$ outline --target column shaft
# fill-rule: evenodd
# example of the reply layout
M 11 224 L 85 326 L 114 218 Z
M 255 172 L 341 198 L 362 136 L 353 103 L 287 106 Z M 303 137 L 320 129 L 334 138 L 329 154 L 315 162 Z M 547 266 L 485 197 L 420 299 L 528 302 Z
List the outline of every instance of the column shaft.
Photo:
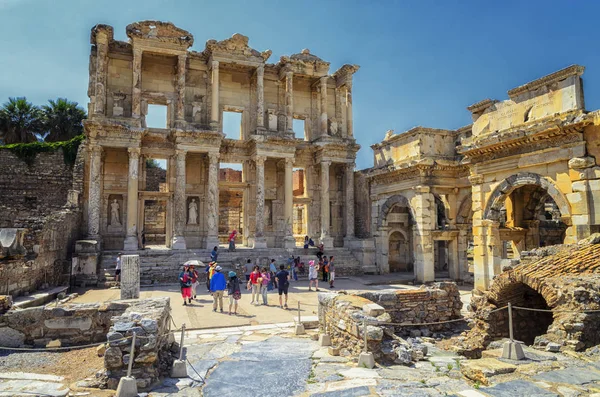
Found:
M 263 156 L 258 156 L 255 158 L 256 172 L 256 210 L 254 248 L 266 248 L 266 240 L 264 236 L 264 208 L 265 200 L 264 179 L 265 181 L 264 172 L 264 164 L 267 158 Z
M 416 280 L 422 283 L 434 281 L 435 276 L 434 259 L 433 237 L 431 233 L 434 226 L 434 220 L 431 214 L 435 214 L 435 201 L 428 186 L 417 186 L 415 189 L 415 197 L 413 201 L 414 205 L 415 226 L 413 228 L 413 234 L 415 249 L 415 262 L 414 267 Z
M 321 77 L 320 82 L 320 104 L 321 108 L 320 123 L 321 135 L 328 135 L 328 124 L 327 101 L 327 81 L 328 77 L 324 76 L 326 77 Z
M 108 64 L 108 37 L 104 34 L 97 35 L 96 44 L 97 48 L 96 69 L 95 97 L 94 102 L 95 104 L 94 109 L 94 113 L 100 115 L 104 115 L 106 107 L 106 83 Z
M 102 177 L 101 171 L 102 151 L 102 147 L 98 146 L 92 146 L 90 149 L 91 153 L 90 166 L 90 180 L 89 187 L 88 210 L 88 238 L 99 238 L 100 226 L 101 187 Z
M 142 73 L 141 69 L 142 61 L 142 50 L 134 50 L 133 53 L 132 71 L 133 77 L 132 100 L 132 118 L 141 118 L 141 81 Z
M 211 127 L 213 130 L 217 130 L 219 125 L 219 61 L 212 61 L 211 68 L 212 66 L 212 80 L 211 93 L 212 97 L 211 112 Z
M 186 150 L 176 150 L 176 181 L 175 185 L 173 210 L 174 214 L 174 231 L 172 243 L 172 249 L 186 249 L 186 244 L 184 234 L 184 229 L 186 222 Z
M 293 236 L 293 163 L 294 159 L 288 158 L 285 164 L 285 194 L 284 213 L 286 229 L 285 234 L 284 248 L 295 248 L 295 240 Z
M 346 238 L 351 240 L 354 236 L 354 219 L 355 215 L 354 200 L 354 172 L 355 164 L 351 163 L 346 165 L 346 173 L 345 177 L 346 181 L 346 190 L 345 194 L 346 202 L 345 204 L 346 208 Z
M 265 130 L 265 126 L 264 124 L 265 120 L 264 101 L 264 66 L 260 65 L 257 69 L 256 75 L 257 77 L 257 130 Z
M 128 148 L 129 157 L 128 180 L 127 207 L 126 238 L 125 237 L 124 248 L 126 250 L 137 250 L 138 248 L 137 228 L 138 212 L 138 195 L 139 173 L 139 168 L 140 148 Z
M 330 224 L 330 206 L 329 183 L 329 177 L 330 161 L 322 161 L 321 164 L 321 238 L 321 242 L 327 247 L 332 247 L 332 240 L 329 234 Z
M 286 128 L 287 132 L 293 132 L 293 72 L 290 71 L 286 71 L 285 76 L 285 92 L 286 114 Z
M 178 56 L 177 75 L 177 91 L 176 114 L 176 120 L 181 121 L 185 120 L 185 96 L 186 74 L 186 67 L 187 55 L 183 54 Z
M 206 248 L 211 249 L 219 243 L 218 236 L 218 208 L 219 192 L 218 181 L 219 155 L 216 153 L 208 153 L 209 160 L 208 175 L 208 187 L 207 202 L 208 206 L 207 227 L 207 243 Z
M 352 86 L 350 83 L 346 83 L 346 106 L 347 128 L 347 137 L 349 138 L 353 138 L 353 124 L 352 101 Z

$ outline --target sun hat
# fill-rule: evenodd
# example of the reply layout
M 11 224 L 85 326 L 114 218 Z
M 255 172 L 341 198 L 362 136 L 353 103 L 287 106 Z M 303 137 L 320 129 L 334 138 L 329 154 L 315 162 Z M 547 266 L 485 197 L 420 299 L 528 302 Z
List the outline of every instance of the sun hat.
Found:
M 229 277 L 234 277 L 238 275 L 234 272 L 234 271 L 230 271 L 229 273 Z
M 314 260 L 310 260 L 309 262 L 309 266 L 314 266 L 315 262 Z
M 215 270 L 217 271 L 221 271 L 222 269 L 222 267 L 220 266 L 216 266 Z

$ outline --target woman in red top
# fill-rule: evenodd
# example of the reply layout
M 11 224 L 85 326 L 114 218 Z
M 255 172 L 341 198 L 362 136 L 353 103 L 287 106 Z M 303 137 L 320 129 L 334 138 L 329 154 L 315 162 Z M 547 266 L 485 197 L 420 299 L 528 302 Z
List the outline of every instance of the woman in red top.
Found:
M 233 230 L 228 239 L 229 245 L 229 251 L 231 252 L 235 251 L 235 241 L 237 234 L 237 230 Z
M 252 290 L 252 299 L 251 304 L 255 304 L 255 295 L 256 297 L 256 304 L 259 304 L 259 300 L 260 288 L 259 278 L 261 278 L 261 275 L 259 271 L 259 266 L 254 266 L 252 273 L 250 274 L 250 278 L 247 285 L 247 288 Z

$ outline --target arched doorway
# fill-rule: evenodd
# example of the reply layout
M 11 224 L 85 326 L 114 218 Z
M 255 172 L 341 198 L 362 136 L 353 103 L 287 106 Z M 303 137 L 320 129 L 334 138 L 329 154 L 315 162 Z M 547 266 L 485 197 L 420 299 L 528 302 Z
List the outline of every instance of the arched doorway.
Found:
M 390 272 L 408 272 L 412 271 L 412 251 L 410 242 L 406 237 L 405 233 L 398 231 L 394 231 L 390 234 L 389 241 L 389 246 L 388 257 Z

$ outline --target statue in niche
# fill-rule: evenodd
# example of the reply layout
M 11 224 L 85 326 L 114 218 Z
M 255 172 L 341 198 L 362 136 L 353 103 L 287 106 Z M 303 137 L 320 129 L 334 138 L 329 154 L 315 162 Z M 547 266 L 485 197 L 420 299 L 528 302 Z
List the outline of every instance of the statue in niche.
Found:
M 112 204 L 111 202 L 111 226 L 121 226 L 120 217 L 119 213 L 120 207 L 117 201 L 117 199 L 114 199 Z
M 196 199 L 192 199 L 190 203 L 188 208 L 189 212 L 188 217 L 188 224 L 195 225 L 198 223 L 198 206 L 195 200 Z
M 272 225 L 271 212 L 271 207 L 270 202 L 265 202 L 264 209 L 264 213 L 265 225 L 269 225 L 268 226 Z

